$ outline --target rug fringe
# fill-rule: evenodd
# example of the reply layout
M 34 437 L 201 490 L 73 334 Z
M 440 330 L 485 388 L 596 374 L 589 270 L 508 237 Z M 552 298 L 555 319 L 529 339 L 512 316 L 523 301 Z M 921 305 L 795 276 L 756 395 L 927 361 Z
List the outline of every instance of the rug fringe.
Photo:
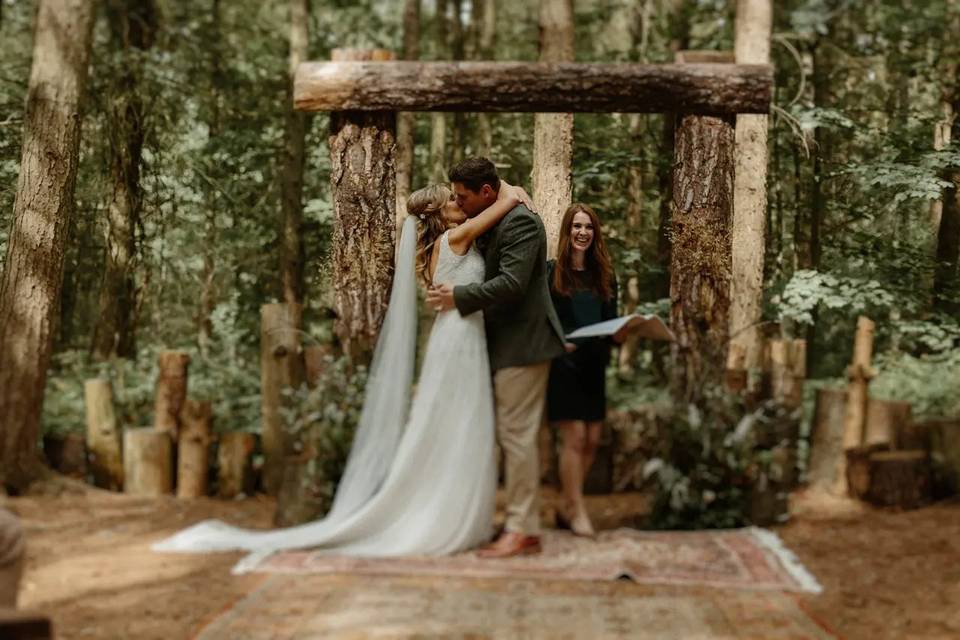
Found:
M 804 591 L 820 594 L 824 590 L 815 577 L 800 561 L 794 553 L 787 548 L 775 532 L 757 527 L 749 527 L 750 532 L 760 543 L 777 557 L 783 567 L 797 582 Z

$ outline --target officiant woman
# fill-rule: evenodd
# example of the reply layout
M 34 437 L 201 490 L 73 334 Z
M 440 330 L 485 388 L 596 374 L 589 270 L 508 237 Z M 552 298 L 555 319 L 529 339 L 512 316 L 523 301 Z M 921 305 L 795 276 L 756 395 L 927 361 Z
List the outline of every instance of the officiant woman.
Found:
M 611 338 L 596 338 L 568 342 L 566 354 L 552 361 L 547 394 L 548 420 L 562 438 L 559 468 L 564 503 L 557 516 L 558 527 L 571 529 L 577 535 L 593 537 L 595 533 L 583 501 L 583 482 L 594 459 L 601 436 L 606 410 L 605 372 L 610 356 L 610 347 L 613 342 L 622 342 L 623 336 L 618 335 Z M 556 260 L 548 263 L 551 298 L 566 335 L 581 327 L 617 317 L 617 282 L 603 237 L 599 218 L 591 207 L 582 203 L 573 203 L 566 211 L 562 219 Z

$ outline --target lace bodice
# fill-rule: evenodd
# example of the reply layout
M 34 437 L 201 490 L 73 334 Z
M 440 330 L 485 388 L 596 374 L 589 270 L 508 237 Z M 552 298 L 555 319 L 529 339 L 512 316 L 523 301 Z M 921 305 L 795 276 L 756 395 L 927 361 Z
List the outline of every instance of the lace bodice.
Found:
M 436 268 L 433 279 L 435 284 L 441 284 L 462 285 L 484 281 L 485 269 L 485 260 L 475 246 L 471 246 L 465 254 L 461 256 L 454 253 L 449 243 L 449 232 L 445 232 L 439 240 L 441 244 Z

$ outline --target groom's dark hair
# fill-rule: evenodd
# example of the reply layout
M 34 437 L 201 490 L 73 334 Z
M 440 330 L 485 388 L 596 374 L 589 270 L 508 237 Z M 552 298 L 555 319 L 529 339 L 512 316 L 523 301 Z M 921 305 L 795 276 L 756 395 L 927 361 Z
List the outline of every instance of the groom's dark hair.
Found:
M 495 166 L 489 159 L 482 157 L 467 158 L 450 169 L 448 175 L 449 181 L 460 183 L 473 192 L 479 192 L 484 184 L 489 184 L 494 191 L 499 191 L 500 181 Z

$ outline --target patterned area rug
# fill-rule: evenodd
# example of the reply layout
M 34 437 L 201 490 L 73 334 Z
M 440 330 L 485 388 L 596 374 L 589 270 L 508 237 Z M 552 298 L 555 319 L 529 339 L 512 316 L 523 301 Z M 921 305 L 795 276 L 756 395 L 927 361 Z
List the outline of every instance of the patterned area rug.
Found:
M 601 533 L 596 540 L 583 539 L 566 532 L 546 531 L 543 538 L 542 554 L 498 560 L 480 559 L 473 552 L 448 557 L 357 558 L 334 556 L 315 550 L 281 552 L 264 558 L 252 557 L 240 565 L 240 570 L 279 574 L 328 574 L 567 580 L 608 580 L 627 579 L 644 584 L 694 585 L 740 589 L 820 592 L 820 587 L 816 580 L 783 545 L 773 532 L 757 528 L 688 532 L 657 532 L 623 529 Z
M 837 637 L 809 617 L 790 594 L 770 592 L 645 586 L 624 582 L 589 582 L 529 580 L 496 580 L 382 576 L 271 575 L 254 591 L 199 632 L 198 640 L 276 640 L 396 638 L 546 639 L 723 640 L 826 640 Z

